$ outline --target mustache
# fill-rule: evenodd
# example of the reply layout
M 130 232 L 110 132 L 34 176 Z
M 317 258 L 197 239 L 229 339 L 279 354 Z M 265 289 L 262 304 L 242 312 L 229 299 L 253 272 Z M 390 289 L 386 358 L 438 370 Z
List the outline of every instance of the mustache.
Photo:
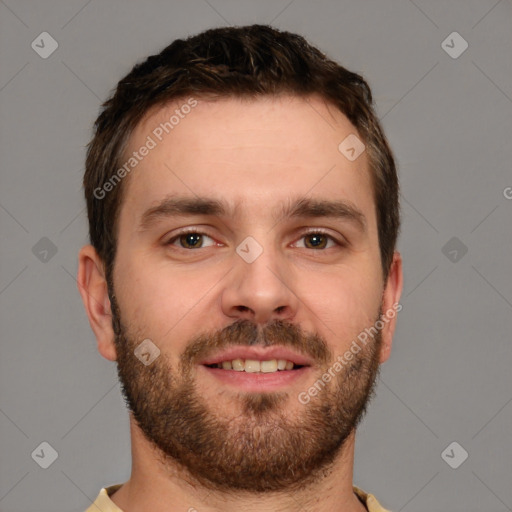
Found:
M 256 346 L 267 347 L 279 345 L 291 348 L 303 355 L 308 356 L 320 365 L 324 365 L 331 361 L 333 356 L 324 338 L 316 333 L 307 333 L 298 325 L 282 320 L 274 320 L 264 325 L 258 324 L 246 319 L 242 319 L 214 332 L 201 334 L 191 340 L 181 357 L 181 362 L 184 367 L 191 367 L 200 361 L 213 355 L 220 350 L 237 346 Z

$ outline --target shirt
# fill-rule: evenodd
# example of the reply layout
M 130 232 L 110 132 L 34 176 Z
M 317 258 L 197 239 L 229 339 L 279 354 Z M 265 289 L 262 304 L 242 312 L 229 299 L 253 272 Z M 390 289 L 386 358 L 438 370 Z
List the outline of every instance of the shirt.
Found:
M 124 484 L 118 484 L 106 488 L 102 488 L 95 501 L 85 512 L 124 512 L 120 508 L 116 506 L 109 496 L 110 496 Z M 372 494 L 367 493 L 353 485 L 354 493 L 358 496 L 369 512 L 389 512 L 388 510 L 383 508 Z

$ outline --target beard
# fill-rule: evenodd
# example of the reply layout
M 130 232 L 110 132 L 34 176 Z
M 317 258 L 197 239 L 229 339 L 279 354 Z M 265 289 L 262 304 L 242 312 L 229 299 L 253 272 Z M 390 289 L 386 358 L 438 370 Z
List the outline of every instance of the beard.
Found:
M 203 333 L 189 340 L 176 366 L 172 365 L 164 352 L 146 367 L 133 353 L 142 340 L 132 334 L 123 322 L 114 293 L 110 294 L 117 358 L 117 369 L 124 399 L 142 433 L 153 446 L 161 463 L 171 471 L 176 469 L 207 489 L 226 492 L 235 490 L 254 492 L 296 491 L 328 475 L 346 440 L 359 424 L 373 395 L 379 368 L 380 332 L 337 372 L 332 380 L 319 389 L 318 394 L 305 405 L 298 401 L 298 397 L 286 392 L 236 393 L 230 400 L 228 407 L 211 406 L 198 390 L 195 378 L 196 365 L 207 356 L 227 347 L 258 345 L 262 346 L 283 345 L 312 358 L 318 371 L 314 383 L 331 367 L 335 360 L 324 339 L 320 335 L 304 333 L 299 326 L 283 321 L 274 321 L 262 326 L 247 320 L 239 320 L 218 331 Z M 290 400 L 295 414 L 290 418 Z M 237 413 L 227 412 L 233 407 L 238 407 Z M 221 401 L 228 395 L 219 395 Z

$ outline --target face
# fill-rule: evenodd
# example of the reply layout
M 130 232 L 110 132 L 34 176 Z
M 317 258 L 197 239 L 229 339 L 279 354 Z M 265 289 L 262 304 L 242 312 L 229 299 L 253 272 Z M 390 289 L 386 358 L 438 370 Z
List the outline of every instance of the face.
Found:
M 151 139 L 155 144 L 126 179 L 119 219 L 117 254 L 110 286 L 118 370 L 124 393 L 137 424 L 161 454 L 163 462 L 177 463 L 205 486 L 218 489 L 277 490 L 305 484 L 327 470 L 363 414 L 383 356 L 381 330 L 349 360 L 334 366 L 362 332 L 376 323 L 385 304 L 375 210 L 366 152 L 351 162 L 338 149 L 339 143 L 356 130 L 342 114 L 317 98 L 283 97 L 252 100 L 227 99 L 214 102 L 200 101 L 166 134 L 157 130 L 185 101 L 152 111 L 133 132 L 125 159 Z M 147 366 L 136 357 L 136 348 L 147 338 L 160 355 Z M 307 401 L 298 399 L 316 386 Z

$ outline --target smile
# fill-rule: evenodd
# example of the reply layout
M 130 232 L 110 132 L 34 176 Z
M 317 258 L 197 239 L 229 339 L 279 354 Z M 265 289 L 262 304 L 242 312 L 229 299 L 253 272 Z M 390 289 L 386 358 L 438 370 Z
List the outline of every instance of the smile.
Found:
M 255 373 L 273 373 L 279 371 L 292 370 L 302 368 L 304 365 L 298 365 L 291 361 L 283 359 L 278 359 L 264 360 L 262 361 L 254 359 L 238 359 L 227 360 L 209 365 L 205 365 L 211 368 L 220 368 L 226 370 L 232 370 L 240 372 Z

